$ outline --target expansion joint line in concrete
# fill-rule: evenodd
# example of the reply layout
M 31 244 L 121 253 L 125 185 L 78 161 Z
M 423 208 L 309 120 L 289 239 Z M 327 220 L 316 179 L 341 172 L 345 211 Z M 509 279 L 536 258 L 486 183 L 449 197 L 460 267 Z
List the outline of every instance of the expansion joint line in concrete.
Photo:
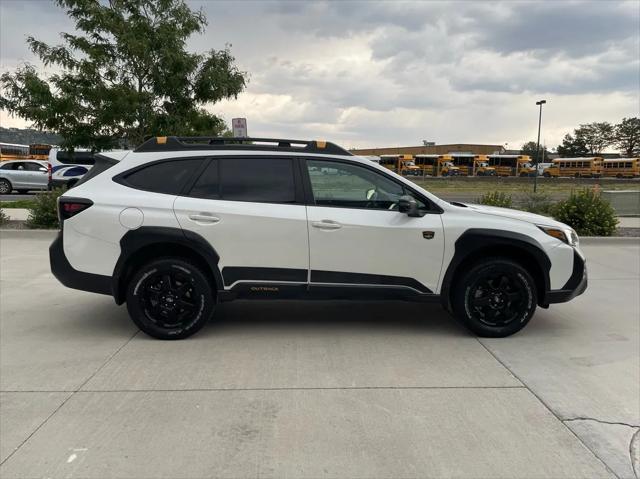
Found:
M 0 463 L 0 466 L 6 462 L 32 437 L 79 391 L 85 385 L 109 363 L 141 330 L 136 330 L 128 340 L 123 343 L 120 347 L 105 360 L 103 364 L 99 367 L 84 381 L 75 389 L 71 391 L 67 398 L 50 414 L 46 417 L 44 421 L 39 425 Z

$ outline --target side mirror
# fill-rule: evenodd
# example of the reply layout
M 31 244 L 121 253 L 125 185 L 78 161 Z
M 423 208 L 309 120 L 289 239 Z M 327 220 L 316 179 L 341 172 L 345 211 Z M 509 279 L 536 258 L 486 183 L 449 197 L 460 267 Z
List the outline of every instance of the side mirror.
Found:
M 417 202 L 413 197 L 408 195 L 404 195 L 399 198 L 398 203 L 398 208 L 399 212 L 404 213 L 411 217 L 418 217 L 422 216 L 420 213 Z

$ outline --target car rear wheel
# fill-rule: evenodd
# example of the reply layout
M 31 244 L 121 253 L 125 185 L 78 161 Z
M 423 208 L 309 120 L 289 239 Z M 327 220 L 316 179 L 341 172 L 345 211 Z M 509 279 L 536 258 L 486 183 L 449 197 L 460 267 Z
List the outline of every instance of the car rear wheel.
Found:
M 481 337 L 506 337 L 519 331 L 528 323 L 535 311 L 537 303 L 537 293 L 535 283 L 530 274 L 519 264 L 509 259 L 496 257 L 483 260 L 470 268 L 457 283 L 453 293 L 452 303 L 455 316 L 469 329 Z
M 136 271 L 127 286 L 127 309 L 134 323 L 146 334 L 159 339 L 183 339 L 199 331 L 210 319 L 215 308 L 215 300 L 210 282 L 200 268 L 180 258 L 163 258 L 148 263 Z
M 12 190 L 12 186 L 10 182 L 8 180 L 4 179 L 0 179 L 0 194 L 10 194 Z

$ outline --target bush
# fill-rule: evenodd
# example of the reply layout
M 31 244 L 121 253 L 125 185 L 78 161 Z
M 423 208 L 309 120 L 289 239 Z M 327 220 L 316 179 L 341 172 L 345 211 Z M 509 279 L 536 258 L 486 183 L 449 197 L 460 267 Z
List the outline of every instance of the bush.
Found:
M 29 216 L 26 222 L 27 227 L 32 228 L 54 229 L 59 227 L 59 223 L 57 213 L 57 198 L 66 190 L 61 188 L 36 195 L 33 201 L 33 206 L 29 208 Z
M 4 210 L 0 208 L 0 225 L 2 225 L 8 222 L 9 221 L 9 217 L 5 214 Z
M 588 189 L 584 189 L 577 192 L 573 191 L 568 199 L 557 203 L 551 210 L 552 216 L 556 219 L 572 227 L 579 235 L 594 236 L 611 236 L 616 230 L 617 220 L 614 211 L 609 202 L 605 200 L 595 191 Z
M 477 203 L 485 205 L 500 207 L 511 208 L 512 206 L 512 197 L 502 192 L 496 191 L 492 191 L 494 192 L 489 192 L 477 199 Z
M 522 203 L 522 209 L 529 212 L 537 214 L 545 215 L 549 215 L 553 204 L 548 194 L 536 192 L 529 192 L 524 195 Z

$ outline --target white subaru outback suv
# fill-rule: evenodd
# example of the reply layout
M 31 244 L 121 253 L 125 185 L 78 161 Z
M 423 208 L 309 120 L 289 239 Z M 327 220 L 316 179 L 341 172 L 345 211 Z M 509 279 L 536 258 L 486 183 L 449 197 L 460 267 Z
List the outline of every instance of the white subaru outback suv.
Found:
M 133 322 L 148 335 L 164 339 L 180 339 L 195 333 L 210 319 L 217 303 L 237 299 L 264 299 L 303 298 L 438 301 L 475 334 L 503 338 L 524 328 L 537 307 L 570 300 L 585 291 L 587 284 L 585 261 L 572 228 L 546 217 L 505 209 L 445 202 L 410 181 L 329 142 L 257 139 L 159 137 L 150 139 L 134 151 L 99 154 L 95 166 L 78 185 L 59 198 L 60 234 L 50 247 L 51 270 L 60 282 L 69 287 L 113 296 L 117 305 L 125 302 Z

